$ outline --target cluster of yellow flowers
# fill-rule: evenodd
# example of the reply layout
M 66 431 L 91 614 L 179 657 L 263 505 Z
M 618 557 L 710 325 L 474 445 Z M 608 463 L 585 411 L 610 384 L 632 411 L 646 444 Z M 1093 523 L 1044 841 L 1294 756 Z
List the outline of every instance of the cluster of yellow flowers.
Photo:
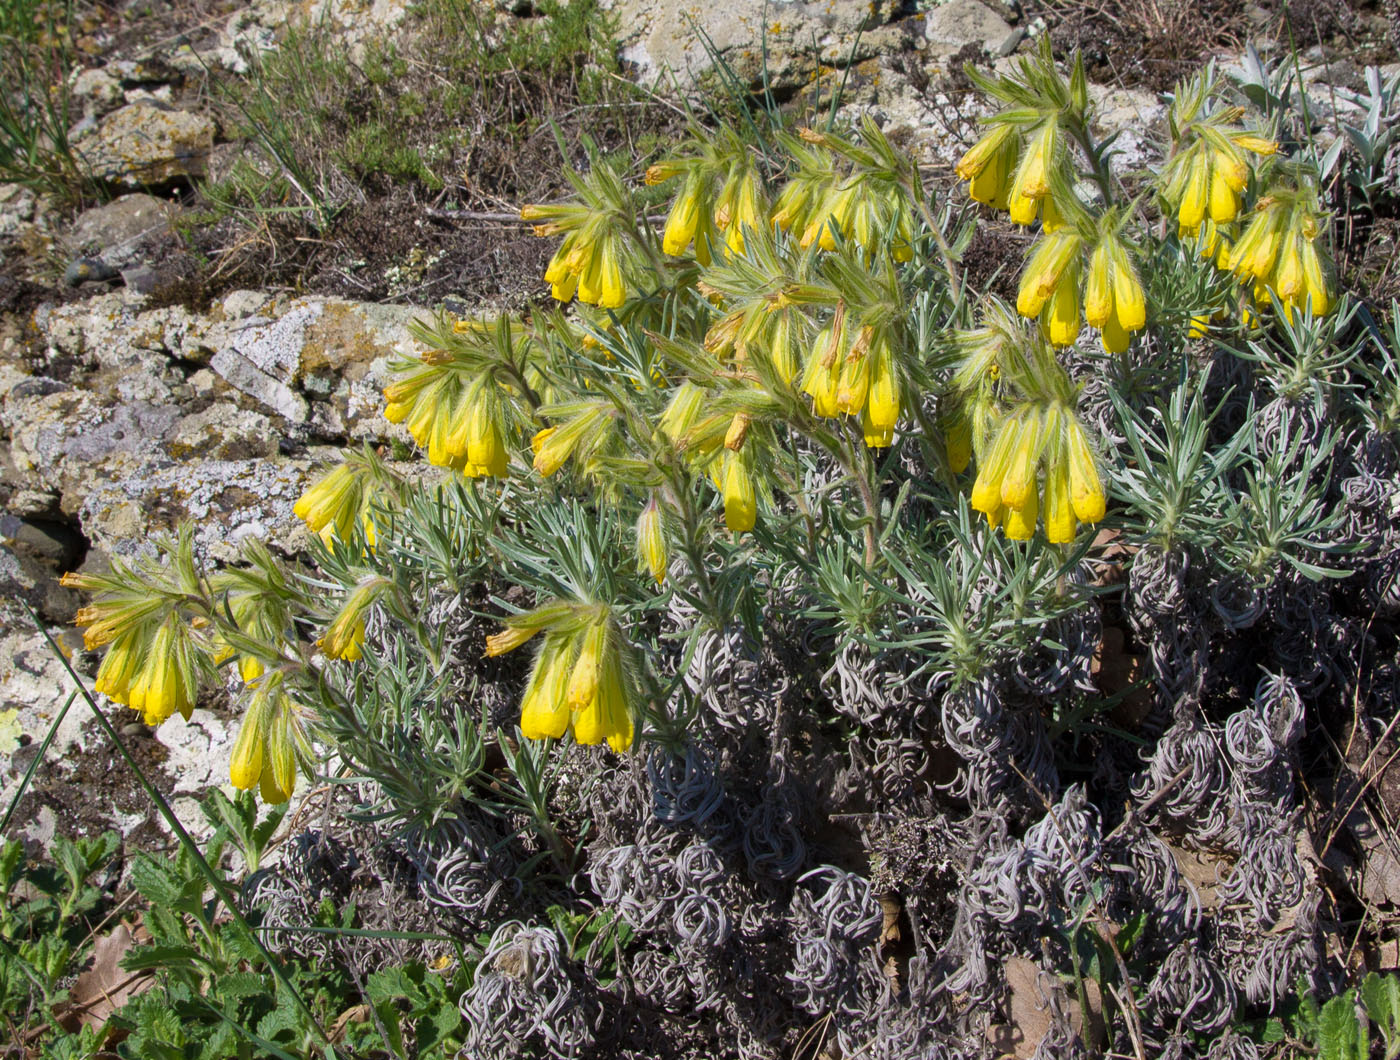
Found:
M 96 691 L 141 713 L 147 725 L 156 726 L 177 712 L 188 718 L 197 698 L 200 672 L 207 667 L 209 644 L 177 608 L 184 591 L 193 587 L 194 576 L 183 564 L 161 572 L 157 592 L 141 582 L 137 574 L 118 561 L 110 574 L 64 574 L 62 585 L 97 595 L 91 604 L 79 610 L 74 621 L 84 628 L 84 644 L 90 650 L 109 645 L 96 676 Z
M 1297 164 L 1275 160 L 1280 146 L 1275 140 L 1240 127 L 1244 108 L 1229 106 L 1205 113 L 1214 86 L 1207 72 L 1179 85 L 1168 116 L 1173 135 L 1173 150 L 1161 178 L 1162 197 L 1176 217 L 1181 237 L 1195 239 L 1202 255 L 1247 284 L 1254 306 L 1276 305 L 1290 320 L 1294 312 L 1309 309 L 1315 316 L 1327 315 L 1333 307 L 1331 264 L 1317 240 L 1324 226 L 1315 175 Z M 1259 189 L 1242 234 L 1234 239 L 1252 181 Z M 1250 159 L 1264 160 L 1265 166 L 1256 172 Z M 1248 311 L 1246 321 L 1257 325 L 1257 315 Z
M 230 762 L 230 780 L 234 787 L 244 790 L 258 788 L 263 799 L 272 804 L 286 802 L 295 790 L 297 771 L 297 742 L 305 743 L 303 720 L 304 709 L 286 694 L 281 673 L 272 673 L 251 683 L 252 693 L 231 753 Z
M 578 744 L 595 744 L 606 740 L 614 751 L 628 750 L 633 741 L 634 732 L 620 633 L 607 606 L 553 602 L 510 620 L 503 631 L 487 639 L 486 655 L 497 656 L 512 651 L 542 632 L 545 638 L 536 658 L 522 701 L 521 732 L 528 739 L 558 738 L 571 731 Z
M 148 725 L 158 725 L 177 712 L 189 719 L 201 686 L 216 666 L 234 657 L 235 649 L 217 633 L 209 615 L 186 609 L 195 601 L 222 593 L 239 630 L 240 642 L 255 643 L 271 653 L 281 641 L 282 629 L 266 596 L 256 590 L 260 578 L 282 579 L 271 555 L 258 545 L 249 546 L 250 567 L 218 573 L 210 584 L 204 584 L 194 569 L 191 537 L 186 533 L 167 549 L 169 563 L 143 561 L 134 568 L 116 561 L 110 574 L 66 574 L 64 584 L 94 594 L 93 602 L 79 611 L 75 621 L 85 628 L 85 647 L 109 646 L 96 678 L 95 691 L 139 712 Z M 297 758 L 293 741 L 304 741 L 301 712 L 281 691 L 282 673 L 266 673 L 262 657 L 246 653 L 239 656 L 239 673 L 254 696 L 236 741 L 229 775 L 234 786 L 249 788 L 260 784 L 265 800 L 284 803 L 294 790 Z
M 959 333 L 956 342 L 964 358 L 952 381 L 950 397 L 957 410 L 946 425 L 949 464 L 956 473 L 964 470 L 975 452 L 978 465 L 969 503 L 1014 540 L 1030 539 L 1039 520 L 1050 543 L 1073 542 L 1079 523 L 1097 523 L 1106 513 L 1106 498 L 1087 433 L 1075 413 L 1077 390 L 1040 334 L 1028 335 L 1002 303 L 990 299 L 982 328 Z

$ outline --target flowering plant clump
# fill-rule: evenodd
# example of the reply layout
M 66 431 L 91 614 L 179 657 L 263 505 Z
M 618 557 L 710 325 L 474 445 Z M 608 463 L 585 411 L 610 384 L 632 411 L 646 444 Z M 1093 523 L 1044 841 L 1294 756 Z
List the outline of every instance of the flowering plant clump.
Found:
M 281 563 L 255 542 L 228 570 L 204 571 L 185 535 L 158 560 L 71 580 L 94 597 L 80 616 L 90 648 L 108 645 L 96 689 L 155 721 L 190 707 L 221 671 L 245 712 L 230 764 L 233 784 L 285 801 L 300 769 L 357 781 L 366 814 L 399 822 L 427 851 L 462 842 L 487 876 L 522 829 L 520 864 L 459 906 L 479 918 L 502 887 L 583 886 L 638 932 L 658 1009 L 768 957 L 667 966 L 662 942 L 692 954 L 745 946 L 768 931 L 720 904 L 786 880 L 796 941 L 777 993 L 790 1010 L 837 1021 L 843 1053 L 860 1052 L 856 1026 L 927 1038 L 878 1007 L 890 984 L 863 978 L 857 949 L 882 934 L 869 880 L 829 867 L 811 870 L 822 813 L 877 822 L 916 805 L 928 836 L 954 803 L 990 855 L 942 860 L 971 864 L 945 937 L 962 966 L 907 963 L 908 988 L 927 990 L 929 1019 L 955 1023 L 991 994 L 985 951 L 996 934 L 1079 962 L 1084 917 L 1137 919 L 1145 962 L 1184 952 L 1198 928 L 1167 848 L 1122 806 L 1192 778 L 1163 805 L 1188 834 L 1282 857 L 1293 847 L 1258 822 L 1291 814 L 1292 786 L 1276 783 L 1297 736 L 1292 697 L 1317 686 L 1289 639 L 1317 626 L 1294 602 L 1347 573 L 1380 509 L 1342 496 L 1338 421 L 1395 424 L 1400 336 L 1356 327 L 1357 298 L 1341 289 L 1332 260 L 1323 157 L 1292 133 L 1282 104 L 1262 108 L 1209 69 L 1173 92 L 1160 166 L 1131 174 L 1095 135 L 1083 65 L 1062 74 L 1045 45 L 1002 77 L 973 80 L 998 107 L 955 165 L 967 188 L 927 188 L 920 165 L 868 116 L 853 127 L 783 127 L 777 114 L 703 127 L 633 180 L 618 163 L 591 156 L 570 201 L 521 208 L 541 238 L 558 239 L 536 304 L 523 314 L 421 321 L 383 390 L 385 417 L 431 466 L 408 468 L 368 446 L 320 473 L 294 508 L 316 537 L 308 563 Z M 963 264 L 980 231 L 1005 215 L 1024 248 L 1012 305 L 982 290 Z M 558 1051 L 593 1042 L 592 997 L 542 943 L 574 1028 L 530 1026 Z M 1115 1010 L 1115 1041 L 1165 1051 L 1175 1004 L 1165 986 L 1152 1001 Z M 1285 687 L 1210 662 L 1211 639 L 1238 636 L 1276 611 L 1278 630 L 1259 646 L 1231 640 L 1234 662 L 1259 650 Z M 936 880 L 911 856 L 884 882 L 946 908 Z M 880 786 L 856 811 L 810 780 L 865 774 Z M 462 1011 L 485 1012 L 510 983 L 488 974 Z M 678 855 L 659 826 L 694 830 L 701 852 Z M 1115 793 L 1101 812 L 1062 771 Z M 1201 719 L 1213 696 L 1244 720 Z M 1231 945 L 1269 918 L 1209 935 Z M 1277 906 L 1255 883 L 1239 883 L 1262 910 Z M 1147 765 L 1114 743 L 1125 727 Z M 1173 912 L 1154 921 L 1155 887 Z M 1266 974 L 1294 981 L 1282 957 Z M 1112 996 L 1148 996 L 1129 981 Z

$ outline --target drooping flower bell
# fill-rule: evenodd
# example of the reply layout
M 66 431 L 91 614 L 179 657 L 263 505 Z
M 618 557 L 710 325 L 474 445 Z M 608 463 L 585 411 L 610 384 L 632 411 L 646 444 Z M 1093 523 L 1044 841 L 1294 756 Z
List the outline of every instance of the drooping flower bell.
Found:
M 522 699 L 521 733 L 528 739 L 560 738 L 571 729 L 578 744 L 595 744 L 606 740 L 615 752 L 626 750 L 633 743 L 634 728 L 624 667 L 622 638 L 611 611 L 607 606 L 553 601 L 531 612 L 509 618 L 505 631 L 487 639 L 487 656 L 499 655 L 515 649 L 539 633 L 545 634 Z
M 255 682 L 230 757 L 230 781 L 235 788 L 248 791 L 257 786 L 264 801 L 271 805 L 287 802 L 295 788 L 297 769 L 297 743 L 306 741 L 303 732 L 303 708 L 287 695 L 279 674 L 272 673 Z
M 1276 141 L 1237 125 L 1244 111 L 1238 106 L 1221 106 L 1207 113 L 1206 109 L 1216 89 L 1209 72 L 1203 72 L 1178 85 L 1167 117 L 1174 148 L 1161 176 L 1162 195 L 1184 234 L 1195 235 L 1203 223 L 1228 224 L 1238 217 L 1251 172 L 1250 155 L 1266 157 L 1278 151 Z
M 544 279 L 551 285 L 551 295 L 564 303 L 576 297 L 581 302 L 607 308 L 620 308 L 628 297 L 626 273 L 631 254 L 629 233 L 635 230 L 635 212 L 627 188 L 612 167 L 599 162 L 586 175 L 568 174 L 575 188 L 577 201 L 555 204 L 527 204 L 520 209 L 522 220 L 537 222 L 534 234 L 544 237 L 564 235 L 546 270 Z
M 1319 242 L 1323 232 L 1323 220 L 1314 183 L 1305 177 L 1291 187 L 1281 183 L 1260 201 L 1247 227 L 1229 253 L 1229 266 L 1240 279 L 1250 284 L 1256 305 L 1275 304 L 1290 321 L 1294 312 L 1309 309 L 1314 316 L 1327 315 L 1334 307 L 1330 260 Z

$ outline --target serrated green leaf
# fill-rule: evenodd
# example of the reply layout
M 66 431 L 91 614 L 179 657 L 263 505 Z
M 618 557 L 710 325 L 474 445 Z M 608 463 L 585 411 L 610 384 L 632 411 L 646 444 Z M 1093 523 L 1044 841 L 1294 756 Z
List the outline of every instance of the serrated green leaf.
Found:
M 167 945 L 153 944 L 131 949 L 121 960 L 121 967 L 125 970 L 130 971 L 170 969 L 199 970 L 200 952 L 193 947 L 186 945 Z
M 402 998 L 407 1000 L 416 1008 L 429 999 L 419 983 L 415 982 L 408 969 L 401 967 L 391 967 L 371 974 L 366 980 L 366 995 L 371 1004 L 378 1006 L 381 1002 Z
M 134 860 L 131 871 L 132 886 L 155 907 L 177 910 L 186 899 L 191 881 L 178 875 L 174 870 L 150 855 L 142 854 Z
M 1366 1031 L 1357 1016 L 1353 993 L 1349 991 L 1324 1003 L 1320 1011 L 1317 1028 L 1318 1053 L 1320 1060 L 1366 1060 Z

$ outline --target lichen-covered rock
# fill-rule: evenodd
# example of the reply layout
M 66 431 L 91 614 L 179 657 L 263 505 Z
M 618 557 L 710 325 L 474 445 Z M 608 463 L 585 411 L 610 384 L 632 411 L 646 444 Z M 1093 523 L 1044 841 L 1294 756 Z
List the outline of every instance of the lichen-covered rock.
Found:
M 949 0 L 928 8 L 925 13 L 925 36 L 929 44 L 930 53 L 936 55 L 953 55 L 970 43 L 981 44 L 986 52 L 997 51 L 1012 32 L 1011 26 L 998 14 L 980 0 Z
M 44 636 L 17 616 L 7 616 L 15 619 L 12 631 L 0 632 L 0 710 L 17 710 L 21 732 L 30 738 L 28 747 L 36 747 L 60 713 L 67 698 L 75 687 L 62 662 L 55 657 Z M 48 753 L 58 757 L 74 744 L 83 742 L 86 724 L 90 717 L 83 701 L 77 700 L 65 715 Z M 10 769 L 0 774 L 0 797 L 7 802 L 22 770 L 15 767 L 27 748 L 22 747 L 11 754 Z M 72 650 L 81 644 L 81 634 L 57 629 L 52 631 L 61 649 Z
M 176 205 L 146 193 L 134 193 L 117 198 L 109 203 L 86 210 L 75 221 L 66 241 L 72 255 L 96 254 L 107 264 L 117 269 L 127 268 L 147 260 L 162 248 L 175 243 L 172 221 L 180 208 Z
M 203 175 L 208 154 L 212 148 L 216 130 L 215 123 L 206 116 L 154 105 L 150 101 L 124 105 L 103 118 L 91 136 L 80 141 L 77 148 L 94 175 L 101 179 L 125 187 L 155 186 Z
M 165 447 L 172 459 L 179 461 L 204 460 L 225 461 L 275 457 L 278 452 L 280 435 L 268 417 L 252 410 L 242 409 L 230 402 L 217 402 L 205 410 L 185 416 L 176 426 Z
M 186 464 L 148 467 L 127 476 L 93 484 L 78 514 L 91 544 L 113 555 L 130 555 L 149 551 L 151 534 L 174 531 L 186 520 L 194 524 L 196 549 L 213 559 L 226 560 L 237 555 L 239 543 L 247 536 L 257 536 L 287 552 L 304 548 L 308 533 L 291 510 L 314 470 L 313 459 L 283 459 L 207 460 Z
M 618 0 L 612 5 L 621 29 L 621 58 L 634 65 L 638 79 L 649 84 L 673 76 L 682 84 L 691 84 L 714 67 L 710 46 L 742 80 L 760 84 L 766 59 L 768 84 L 776 90 L 796 89 L 807 83 L 819 66 L 843 65 L 863 61 L 896 44 L 884 28 L 901 17 L 902 5 L 881 0 L 829 0 L 822 2 L 765 3 L 761 0 L 726 0 L 680 7 L 660 0 Z M 911 43 L 918 29 L 913 20 L 905 19 Z

